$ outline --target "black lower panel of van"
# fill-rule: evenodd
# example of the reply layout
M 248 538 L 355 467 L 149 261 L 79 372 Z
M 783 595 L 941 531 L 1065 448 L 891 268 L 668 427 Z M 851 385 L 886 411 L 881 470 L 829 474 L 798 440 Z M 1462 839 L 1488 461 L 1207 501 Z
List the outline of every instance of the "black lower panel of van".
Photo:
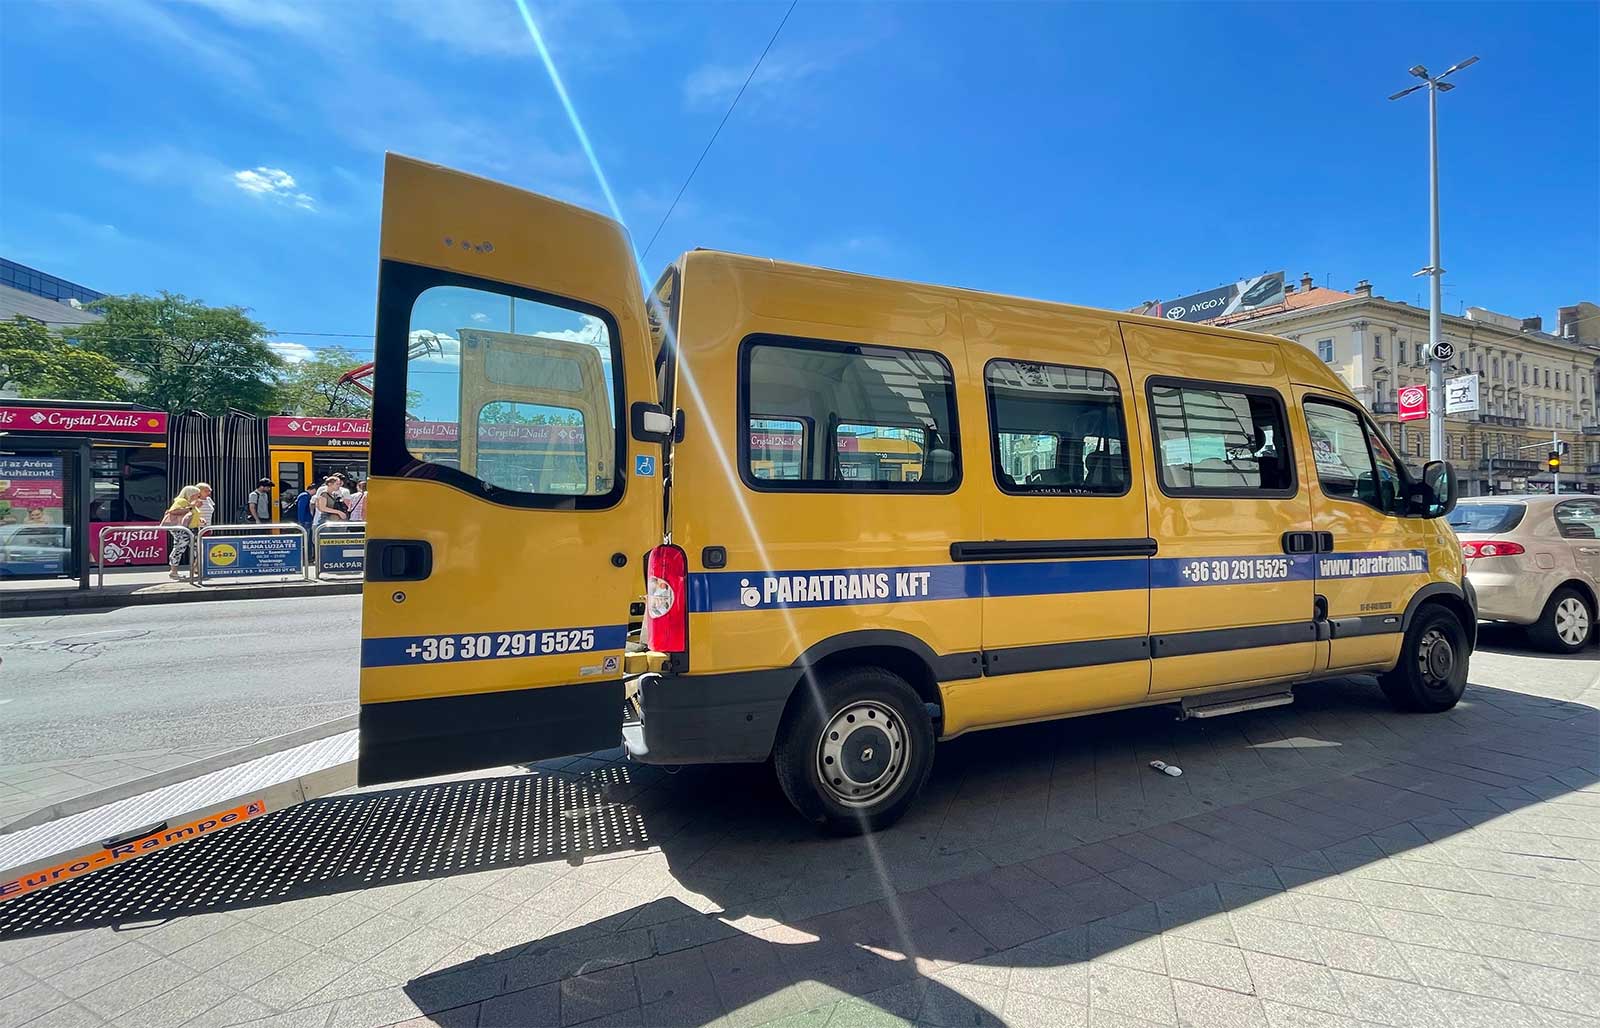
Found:
M 616 747 L 620 739 L 623 703 L 623 681 L 618 680 L 477 694 L 365 704 L 360 708 L 358 782 L 362 786 L 525 762 Z

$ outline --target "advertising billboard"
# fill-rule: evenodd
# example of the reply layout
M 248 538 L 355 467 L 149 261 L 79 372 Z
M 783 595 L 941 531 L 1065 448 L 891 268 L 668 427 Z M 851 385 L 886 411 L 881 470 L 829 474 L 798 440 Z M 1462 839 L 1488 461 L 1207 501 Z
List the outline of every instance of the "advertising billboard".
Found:
M 1479 378 L 1475 373 L 1447 380 L 1445 384 L 1445 414 L 1455 414 L 1476 412 L 1479 408 Z
M 305 543 L 303 537 L 297 534 L 212 537 L 204 538 L 201 545 L 201 580 L 220 578 L 233 579 L 304 574 Z
M 1281 271 L 1246 279 L 1210 290 L 1158 303 L 1145 313 L 1170 320 L 1189 322 L 1206 322 L 1259 309 L 1279 306 L 1285 303 L 1285 273 Z
M 64 521 L 65 497 L 65 461 L 60 456 L 39 456 L 14 455 L 0 457 L 0 576 L 21 575 L 57 575 L 65 573 L 69 551 L 69 533 Z

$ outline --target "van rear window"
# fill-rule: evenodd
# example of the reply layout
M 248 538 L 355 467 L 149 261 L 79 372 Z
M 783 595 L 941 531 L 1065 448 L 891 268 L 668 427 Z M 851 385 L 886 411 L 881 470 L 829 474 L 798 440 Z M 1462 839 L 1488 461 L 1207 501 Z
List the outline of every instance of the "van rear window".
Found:
M 950 491 L 959 480 L 953 374 L 946 360 L 935 353 L 812 340 L 758 337 L 745 344 L 741 374 L 741 404 L 745 418 L 742 466 L 746 482 L 759 489 L 890 491 Z
M 1447 517 L 1448 522 L 1456 532 L 1477 533 L 1501 533 L 1513 530 L 1520 524 L 1526 511 L 1525 505 L 1514 503 L 1460 503 Z

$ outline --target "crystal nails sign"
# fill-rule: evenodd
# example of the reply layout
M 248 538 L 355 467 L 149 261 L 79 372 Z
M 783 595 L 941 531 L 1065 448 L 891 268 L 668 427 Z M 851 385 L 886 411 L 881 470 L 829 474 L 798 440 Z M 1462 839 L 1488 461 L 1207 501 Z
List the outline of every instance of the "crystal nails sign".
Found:
M 165 412 L 127 409 L 0 404 L 0 431 L 15 432 L 68 433 L 139 437 L 154 440 L 165 439 L 169 418 Z

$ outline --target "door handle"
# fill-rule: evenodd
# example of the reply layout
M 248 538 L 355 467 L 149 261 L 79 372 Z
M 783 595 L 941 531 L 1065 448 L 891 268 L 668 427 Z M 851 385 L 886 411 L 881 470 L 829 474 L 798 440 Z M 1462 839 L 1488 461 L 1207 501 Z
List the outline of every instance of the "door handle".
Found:
M 1315 552 L 1317 545 L 1317 533 L 1306 531 L 1292 531 L 1283 533 L 1282 540 L 1282 551 L 1288 554 L 1299 554 Z
M 365 564 L 367 580 L 385 582 L 423 581 L 430 576 L 432 565 L 431 544 L 425 541 L 376 539 L 367 541 Z
M 1316 537 L 1316 550 L 1320 553 L 1330 553 L 1334 551 L 1334 537 L 1332 533 L 1324 531 L 1314 533 Z
M 1600 554 L 1600 548 L 1594 547 L 1578 547 L 1578 552 L 1586 554 Z

